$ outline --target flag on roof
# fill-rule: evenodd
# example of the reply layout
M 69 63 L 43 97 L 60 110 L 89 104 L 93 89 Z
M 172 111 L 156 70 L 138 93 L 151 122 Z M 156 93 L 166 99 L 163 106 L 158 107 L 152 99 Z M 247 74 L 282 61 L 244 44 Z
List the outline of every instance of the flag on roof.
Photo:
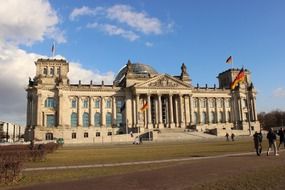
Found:
M 229 57 L 228 58 L 226 61 L 227 64 L 232 64 L 233 60 L 233 57 L 231 56 Z
M 230 87 L 232 90 L 235 89 L 235 88 L 239 83 L 244 81 L 245 79 L 245 72 L 243 68 L 242 68 L 238 74 L 235 79 L 231 84 Z

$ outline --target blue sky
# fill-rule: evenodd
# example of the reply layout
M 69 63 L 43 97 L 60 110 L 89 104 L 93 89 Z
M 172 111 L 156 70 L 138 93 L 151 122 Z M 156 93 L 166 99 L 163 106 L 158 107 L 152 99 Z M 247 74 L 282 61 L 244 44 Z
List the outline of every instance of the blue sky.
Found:
M 24 88 L 27 83 L 28 76 L 34 76 L 34 60 L 39 57 L 50 56 L 52 43 L 56 41 L 56 54 L 66 58 L 71 64 L 70 77 L 74 82 L 80 79 L 87 81 L 93 79 L 97 84 L 104 80 L 110 82 L 118 71 L 129 59 L 133 62 L 139 62 L 151 65 L 159 72 L 178 76 L 180 72 L 180 66 L 184 62 L 193 81 L 193 85 L 198 84 L 212 86 L 218 83 L 216 76 L 221 72 L 232 67 L 224 62 L 231 54 L 234 59 L 234 67 L 239 68 L 243 66 L 252 72 L 252 80 L 258 92 L 257 101 L 257 111 L 270 111 L 276 109 L 285 110 L 285 81 L 283 75 L 285 63 L 285 1 L 277 0 L 272 1 L 262 0 L 182 0 L 176 1 L 164 0 L 110 1 L 94 0 L 90 1 L 64 0 L 59 1 L 55 0 L 45 1 L 31 0 L 0 2 L 0 7 L 5 7 L 5 11 L 0 9 L 0 46 L 0 69 L 5 69 L 6 73 L 1 78 L 0 93 L 1 97 L 0 106 L 6 108 L 15 103 L 6 113 L 0 111 L 0 120 L 11 120 L 17 122 L 23 122 L 25 115 L 25 93 Z M 10 88 L 7 84 L 11 79 L 15 83 L 14 88 Z M 11 74 L 21 72 L 18 77 L 12 79 Z M 10 97 L 7 92 L 16 93 L 17 95 Z

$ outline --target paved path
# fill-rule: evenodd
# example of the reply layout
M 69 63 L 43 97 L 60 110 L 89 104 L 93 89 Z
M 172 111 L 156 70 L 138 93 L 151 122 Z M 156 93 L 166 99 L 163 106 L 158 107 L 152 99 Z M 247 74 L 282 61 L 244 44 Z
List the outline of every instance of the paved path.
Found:
M 202 160 L 207 159 L 220 158 L 236 156 L 253 155 L 256 153 L 254 152 L 249 152 L 245 153 L 240 153 L 228 154 L 212 156 L 198 157 L 180 158 L 174 159 L 154 160 L 146 161 L 126 162 L 120 163 L 100 164 L 81 165 L 63 166 L 47 167 L 27 168 L 23 169 L 23 171 L 35 171 L 50 170 L 69 169 L 91 168 L 111 167 L 120 166 L 140 165 L 143 164 L 153 164 L 158 163 L 175 162 L 188 161 L 197 160 Z

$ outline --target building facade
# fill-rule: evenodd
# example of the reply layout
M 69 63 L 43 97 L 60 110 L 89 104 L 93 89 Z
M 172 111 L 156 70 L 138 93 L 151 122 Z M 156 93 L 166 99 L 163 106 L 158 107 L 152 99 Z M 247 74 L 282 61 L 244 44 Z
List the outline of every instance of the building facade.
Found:
M 120 134 L 130 133 L 129 131 L 142 133 L 155 130 L 167 128 L 174 129 L 174 128 L 191 129 L 212 133 L 216 135 L 223 135 L 229 131 L 233 131 L 237 134 L 248 134 L 252 131 L 260 130 L 256 109 L 256 91 L 252 83 L 250 72 L 245 69 L 245 81 L 241 83 L 232 91 L 229 87 L 240 70 L 236 69 L 230 69 L 218 74 L 219 86 L 207 87 L 193 86 L 185 64 L 182 64 L 180 75 L 174 76 L 159 73 L 150 66 L 145 64 L 128 62 L 118 73 L 112 85 L 95 84 L 91 80 L 89 84 L 82 84 L 80 80 L 77 84 L 70 84 L 68 76 L 69 66 L 67 60 L 47 59 L 38 59 L 36 63 L 36 75 L 32 81 L 30 78 L 27 90 L 27 130 L 33 129 L 35 139 L 42 140 L 48 140 L 56 138 L 63 138 L 66 143 L 93 143 L 115 139 L 120 142 Z
M 11 143 L 18 142 L 22 140 L 23 140 L 23 136 L 25 131 L 25 127 L 17 124 L 9 123 L 11 122 L 0 121 L 0 143 L 8 142 Z

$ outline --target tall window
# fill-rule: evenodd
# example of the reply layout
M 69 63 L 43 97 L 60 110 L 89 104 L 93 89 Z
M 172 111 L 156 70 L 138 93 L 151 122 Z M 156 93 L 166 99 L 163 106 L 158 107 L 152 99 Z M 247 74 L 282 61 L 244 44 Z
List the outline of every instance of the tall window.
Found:
M 117 112 L 121 112 L 122 110 L 121 111 L 122 107 L 122 101 L 118 100 L 117 102 L 116 100 L 116 110 Z
M 89 127 L 89 114 L 86 112 L 83 113 L 83 119 L 82 117 L 83 121 L 83 127 Z
M 215 115 L 214 111 L 211 111 L 210 114 L 210 121 L 211 123 L 215 123 Z
M 52 68 L 50 68 L 50 75 L 54 75 L 54 69 Z
M 205 124 L 206 122 L 206 112 L 202 112 L 202 123 Z
M 71 107 L 74 108 L 76 108 L 76 102 L 77 102 L 74 98 L 71 103 Z
M 212 98 L 209 102 L 209 104 L 210 108 L 214 108 L 214 100 Z
M 84 100 L 83 102 L 83 106 L 84 108 L 88 108 L 88 100 Z
M 106 108 L 111 108 L 111 101 L 112 100 L 108 99 L 106 101 Z
M 43 73 L 45 75 L 49 74 L 48 73 L 48 72 L 47 68 L 44 68 Z
M 76 133 L 72 133 L 72 139 L 76 139 Z
M 55 116 L 53 115 L 47 115 L 46 119 L 47 117 L 47 127 L 54 127 L 55 125 Z
M 198 113 L 196 112 L 194 112 L 193 119 L 193 123 L 196 124 L 197 124 L 198 118 Z
M 223 112 L 221 110 L 219 113 L 219 122 L 222 123 L 223 121 Z
M 121 113 L 117 113 L 116 116 L 116 120 L 117 126 L 122 126 L 123 118 L 122 119 L 122 114 Z
M 230 121 L 231 123 L 231 113 L 232 112 L 228 111 L 228 119 L 227 117 L 229 123 Z
M 77 127 L 78 120 L 77 115 L 77 113 L 73 112 L 71 115 L 71 127 Z
M 194 107 L 197 108 L 198 108 L 198 100 L 199 102 L 198 98 L 195 98 L 194 101 Z
M 100 98 L 96 99 L 95 104 L 95 108 L 100 108 L 100 99 L 98 99 Z
M 109 127 L 112 125 L 112 115 L 109 111 L 106 115 L 106 126 Z
M 54 98 L 49 97 L 49 99 L 48 97 L 45 101 L 45 107 L 49 107 L 52 108 L 56 107 L 56 103 Z
M 204 108 L 206 107 L 206 99 L 202 99 L 201 102 L 201 107 Z
M 101 123 L 101 114 L 98 112 L 96 112 L 94 117 L 95 125 L 96 127 L 100 127 Z

